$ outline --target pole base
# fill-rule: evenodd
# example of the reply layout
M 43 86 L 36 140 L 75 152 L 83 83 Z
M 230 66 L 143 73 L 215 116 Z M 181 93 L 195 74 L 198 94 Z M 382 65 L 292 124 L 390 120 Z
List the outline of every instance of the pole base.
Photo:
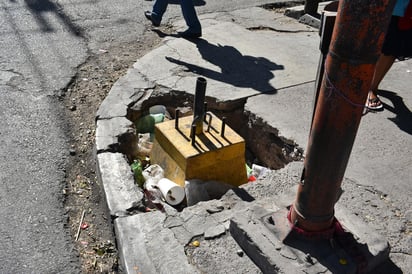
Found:
M 262 214 L 263 209 L 254 209 L 255 212 L 259 212 L 260 216 L 254 215 L 254 217 L 237 216 L 231 220 L 230 229 L 232 236 L 247 254 L 264 273 L 368 273 L 381 263 L 388 259 L 390 249 L 388 242 L 370 228 L 354 215 L 349 215 L 341 210 L 337 210 L 339 219 L 344 229 L 344 234 L 337 233 L 330 237 L 315 237 L 311 238 L 301 233 L 297 233 L 287 218 L 288 208 L 284 207 L 273 213 Z

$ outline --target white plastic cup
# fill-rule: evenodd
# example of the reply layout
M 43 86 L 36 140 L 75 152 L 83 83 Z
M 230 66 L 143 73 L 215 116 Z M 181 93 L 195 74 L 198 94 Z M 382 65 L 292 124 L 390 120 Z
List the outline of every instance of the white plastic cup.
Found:
M 166 202 L 171 205 L 177 205 L 182 202 L 185 196 L 185 193 L 184 188 L 178 185 L 172 181 L 166 178 L 163 178 L 159 180 L 157 185 L 161 192 Z
M 265 167 L 254 164 L 253 163 L 252 168 L 253 173 L 257 178 L 262 177 L 264 177 L 269 171 L 269 169 Z

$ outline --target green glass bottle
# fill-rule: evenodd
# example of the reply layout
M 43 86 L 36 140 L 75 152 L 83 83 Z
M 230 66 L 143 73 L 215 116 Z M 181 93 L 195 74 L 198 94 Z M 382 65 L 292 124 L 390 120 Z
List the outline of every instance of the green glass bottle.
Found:
M 145 180 L 142 174 L 143 170 L 142 165 L 140 161 L 141 160 L 134 160 L 131 166 L 131 168 L 134 174 L 136 184 L 140 187 L 142 188 Z

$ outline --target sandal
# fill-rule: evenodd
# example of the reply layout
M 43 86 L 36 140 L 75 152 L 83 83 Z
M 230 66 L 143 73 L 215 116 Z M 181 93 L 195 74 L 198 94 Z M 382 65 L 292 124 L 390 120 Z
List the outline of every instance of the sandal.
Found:
M 373 98 L 371 98 L 371 94 L 373 94 L 373 91 L 369 91 L 367 100 L 366 107 L 371 110 L 379 110 L 383 109 L 383 105 L 379 98 L 375 94 L 375 97 Z

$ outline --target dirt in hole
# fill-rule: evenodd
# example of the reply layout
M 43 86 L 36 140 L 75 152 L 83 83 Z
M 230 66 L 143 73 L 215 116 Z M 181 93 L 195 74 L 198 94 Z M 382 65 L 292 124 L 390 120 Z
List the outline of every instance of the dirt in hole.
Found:
M 267 4 L 263 5 L 262 8 L 278 13 L 284 13 L 284 11 L 288 8 L 297 6 L 306 4 L 305 3 L 305 1 L 292 1 L 288 2 L 283 2 Z

